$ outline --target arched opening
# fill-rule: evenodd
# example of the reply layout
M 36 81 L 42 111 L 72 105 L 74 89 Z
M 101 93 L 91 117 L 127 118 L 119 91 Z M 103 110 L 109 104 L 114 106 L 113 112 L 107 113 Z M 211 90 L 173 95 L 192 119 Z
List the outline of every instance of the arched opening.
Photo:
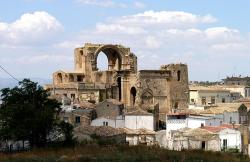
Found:
M 121 96 L 122 98 L 121 92 L 122 94 L 121 85 L 121 77 L 119 77 L 117 78 L 118 92 L 118 98 L 120 102 L 121 100 Z
M 132 87 L 130 91 L 130 94 L 131 98 L 130 96 L 131 106 L 133 106 L 134 108 L 136 97 L 136 92 L 137 94 L 136 89 L 135 87 Z
M 57 81 L 58 83 L 62 83 L 62 75 L 63 74 L 59 73 L 57 75 Z
M 104 46 L 98 49 L 95 53 L 95 58 L 96 64 L 94 68 L 95 70 L 99 70 L 103 71 L 108 70 L 112 71 L 113 70 L 121 70 L 122 59 L 118 48 L 114 46 L 108 45 L 109 46 Z M 106 55 L 106 57 L 102 58 L 101 57 L 100 59 L 101 55 Z M 107 57 L 108 61 L 104 61 Z M 103 64 L 106 62 L 108 64 Z
M 77 75 L 77 82 L 83 82 L 84 76 L 82 75 Z
M 71 73 L 69 76 L 69 82 L 74 82 L 74 77 Z
M 108 58 L 106 54 L 102 52 L 101 51 L 98 55 L 97 60 L 97 70 L 100 71 L 105 71 L 110 70 L 109 67 L 109 62 Z
M 80 59 L 79 57 L 80 63 L 80 68 L 82 68 L 83 60 L 83 52 L 84 51 L 80 50 Z

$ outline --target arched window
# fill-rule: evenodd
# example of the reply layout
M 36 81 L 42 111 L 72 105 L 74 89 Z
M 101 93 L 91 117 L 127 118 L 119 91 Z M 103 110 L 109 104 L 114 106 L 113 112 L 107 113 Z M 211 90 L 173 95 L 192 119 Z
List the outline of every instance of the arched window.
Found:
M 136 88 L 134 87 L 132 87 L 130 91 L 130 95 L 131 97 L 130 98 L 131 102 L 131 106 L 134 106 L 135 105 L 136 95 L 137 91 L 136 93 Z

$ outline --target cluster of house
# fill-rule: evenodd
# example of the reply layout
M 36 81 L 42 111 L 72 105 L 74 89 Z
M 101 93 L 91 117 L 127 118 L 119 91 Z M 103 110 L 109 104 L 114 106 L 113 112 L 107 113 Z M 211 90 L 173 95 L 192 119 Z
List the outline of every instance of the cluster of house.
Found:
M 92 135 L 97 135 L 104 138 L 109 139 L 115 139 L 116 142 L 121 143 L 126 143 L 130 145 L 146 144 L 147 145 L 155 145 L 156 141 L 155 138 L 156 132 L 154 131 L 159 129 L 159 109 L 157 104 L 152 108 L 152 112 L 147 112 L 140 109 L 125 109 L 123 104 L 117 100 L 113 99 L 107 99 L 102 102 L 95 104 L 87 102 L 81 103 L 72 103 L 69 98 L 65 97 L 64 96 L 63 101 L 62 110 L 60 114 L 61 119 L 72 124 L 75 128 L 74 132 L 75 136 L 79 141 L 86 140 L 91 140 Z
M 93 134 L 100 136 L 107 139 L 114 139 L 120 143 L 126 143 L 130 145 L 136 145 L 140 144 L 151 145 L 158 145 L 166 148 L 175 150 L 190 149 L 199 149 L 216 151 L 231 150 L 247 153 L 248 151 L 249 136 L 250 110 L 249 112 L 250 106 L 247 102 L 221 103 L 208 107 L 190 108 L 184 111 L 169 113 L 165 114 L 165 121 L 160 121 L 159 119 L 158 104 L 153 107 L 151 113 L 140 109 L 125 109 L 122 103 L 114 99 L 108 99 L 95 105 L 90 103 L 73 104 L 69 102 L 63 104 L 63 109 L 61 116 L 63 120 L 69 122 L 75 126 L 75 137 L 79 140 L 91 140 Z

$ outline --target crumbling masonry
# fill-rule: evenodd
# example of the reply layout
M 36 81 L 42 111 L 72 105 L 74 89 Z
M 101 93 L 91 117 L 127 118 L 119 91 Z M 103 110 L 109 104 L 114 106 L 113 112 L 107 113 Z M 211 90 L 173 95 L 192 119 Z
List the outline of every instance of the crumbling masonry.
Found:
M 161 66 L 159 70 L 137 70 L 137 57 L 129 50 L 131 49 L 120 45 L 100 44 L 94 44 L 86 43 L 84 47 L 76 48 L 74 56 L 75 62 L 75 69 L 71 72 L 60 70 L 54 73 L 53 74 L 53 84 L 45 86 L 53 95 L 64 95 L 69 97 L 73 100 L 95 102 L 97 103 L 109 98 L 116 99 L 124 103 L 125 108 L 135 108 L 150 109 L 151 106 L 159 103 L 159 109 L 160 113 L 168 113 L 180 109 L 184 109 L 188 107 L 188 70 L 186 64 L 170 64 Z M 108 71 L 99 71 L 97 67 L 97 59 L 100 52 L 105 53 L 108 59 Z

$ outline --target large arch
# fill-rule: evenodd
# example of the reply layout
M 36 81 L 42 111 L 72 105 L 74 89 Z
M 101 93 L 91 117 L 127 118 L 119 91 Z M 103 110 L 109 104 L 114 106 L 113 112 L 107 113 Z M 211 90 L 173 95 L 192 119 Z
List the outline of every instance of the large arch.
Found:
M 122 55 L 120 51 L 116 46 L 112 45 L 104 45 L 100 47 L 95 51 L 94 56 L 93 70 L 98 70 L 97 65 L 97 60 L 99 53 L 103 52 L 107 57 L 108 59 L 108 70 L 112 71 L 115 70 L 121 70 L 122 66 Z

